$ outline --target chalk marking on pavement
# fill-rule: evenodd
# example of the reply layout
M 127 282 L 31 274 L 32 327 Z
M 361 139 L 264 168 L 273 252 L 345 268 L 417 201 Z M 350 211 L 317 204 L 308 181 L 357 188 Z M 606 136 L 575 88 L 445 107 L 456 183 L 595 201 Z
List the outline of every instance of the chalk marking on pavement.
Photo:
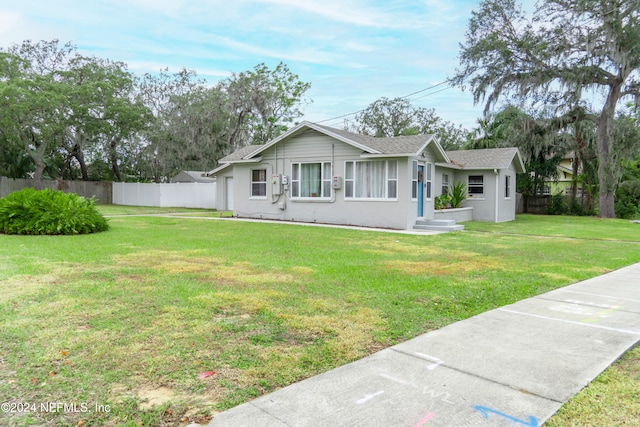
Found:
M 604 298 L 608 298 L 615 299 L 632 302 L 640 302 L 640 300 L 632 299 L 628 298 L 609 295 L 584 292 L 567 289 L 557 289 L 555 292 L 559 291 L 564 292 L 576 293 L 577 294 L 593 296 Z M 545 295 L 541 295 L 538 297 L 542 297 Z
M 435 369 L 439 366 L 445 362 L 441 360 L 432 356 L 427 355 L 423 353 L 417 352 L 415 352 L 416 355 L 421 358 L 425 359 L 434 363 L 428 366 L 427 367 L 428 370 L 433 370 Z
M 484 418 L 487 419 L 489 418 L 489 414 L 492 413 L 499 416 L 507 419 L 515 423 L 516 423 L 531 427 L 539 427 L 538 421 L 536 417 L 532 416 L 529 417 L 528 420 L 521 420 L 501 412 L 484 406 L 477 405 L 472 408 L 481 413 Z
M 435 417 L 435 413 L 428 413 L 428 414 L 416 423 L 414 427 L 420 427 Z
M 384 390 L 381 390 L 375 393 L 366 395 L 362 398 L 356 401 L 357 404 L 363 404 L 372 399 L 384 393 Z
M 406 385 L 415 387 L 410 383 L 401 379 L 396 378 L 386 374 L 380 374 L 378 375 L 384 378 L 395 382 L 404 385 Z
M 585 323 L 581 322 L 545 316 L 529 313 L 521 312 L 504 308 L 498 308 L 498 310 L 505 312 L 543 319 L 578 325 L 612 331 L 631 334 L 634 335 L 640 335 L 640 331 L 636 331 L 630 330 L 611 327 L 589 323 Z

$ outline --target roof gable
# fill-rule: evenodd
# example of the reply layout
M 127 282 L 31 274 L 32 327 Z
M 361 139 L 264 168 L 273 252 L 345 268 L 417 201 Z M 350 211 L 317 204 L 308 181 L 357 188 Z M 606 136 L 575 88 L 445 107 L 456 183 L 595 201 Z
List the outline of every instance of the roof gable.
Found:
M 517 173 L 525 173 L 525 167 L 518 148 L 512 147 L 507 148 L 498 148 L 488 149 L 470 150 L 448 151 L 447 154 L 453 164 L 464 169 L 508 169 L 513 162 Z

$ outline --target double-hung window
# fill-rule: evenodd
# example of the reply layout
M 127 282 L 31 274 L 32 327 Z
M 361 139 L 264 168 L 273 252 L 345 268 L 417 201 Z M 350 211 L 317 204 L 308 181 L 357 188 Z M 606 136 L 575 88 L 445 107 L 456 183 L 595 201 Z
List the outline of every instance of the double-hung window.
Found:
M 430 163 L 426 163 L 426 177 L 425 181 L 426 189 L 426 193 L 425 195 L 427 200 L 430 200 L 432 197 L 432 164 Z
M 411 196 L 412 200 L 417 200 L 418 192 L 418 162 L 416 161 L 412 161 L 412 169 L 411 190 Z
M 468 178 L 468 192 L 469 196 L 474 197 L 480 197 L 484 196 L 484 186 L 483 175 L 470 175 Z
M 344 182 L 346 199 L 397 199 L 398 178 L 397 171 L 397 160 L 373 160 L 371 161 L 349 161 L 345 162 L 345 178 Z
M 450 189 L 449 188 L 449 175 L 447 174 L 443 174 L 442 177 L 442 186 L 441 193 L 442 195 L 446 195 L 449 194 Z
M 251 197 L 260 198 L 266 197 L 267 181 L 267 176 L 266 169 L 255 169 L 251 171 Z
M 319 162 L 315 163 L 292 163 L 291 186 L 291 198 L 330 198 L 332 193 L 332 166 L 331 162 Z

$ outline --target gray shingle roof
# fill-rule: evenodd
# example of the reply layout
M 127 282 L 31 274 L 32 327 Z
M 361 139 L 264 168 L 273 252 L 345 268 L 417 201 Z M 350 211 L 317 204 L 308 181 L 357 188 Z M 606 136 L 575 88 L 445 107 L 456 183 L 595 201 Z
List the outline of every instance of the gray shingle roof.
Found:
M 364 135 L 316 124 L 316 126 L 325 130 L 330 133 L 335 134 L 369 148 L 371 153 L 378 152 L 382 154 L 413 154 L 418 152 L 433 136 L 428 134 L 409 136 L 387 137 L 376 137 Z
M 218 163 L 223 163 L 241 160 L 246 156 L 252 153 L 262 147 L 262 145 L 247 145 L 249 146 L 242 147 L 238 149 L 230 154 L 220 159 Z
M 504 169 L 509 167 L 514 160 L 514 157 L 519 156 L 518 148 L 512 147 L 508 148 L 500 148 L 473 150 L 446 151 L 451 162 L 466 169 Z

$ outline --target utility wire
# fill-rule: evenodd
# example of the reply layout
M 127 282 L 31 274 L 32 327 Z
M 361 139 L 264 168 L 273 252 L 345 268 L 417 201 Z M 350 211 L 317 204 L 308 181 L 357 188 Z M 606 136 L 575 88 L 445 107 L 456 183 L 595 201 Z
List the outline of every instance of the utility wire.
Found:
M 404 96 L 398 98 L 404 99 L 417 94 L 433 89 L 449 82 L 449 79 L 446 80 L 426 88 L 416 91 Z M 347 117 L 353 115 L 357 114 L 366 110 L 366 108 L 357 111 L 326 119 L 315 122 L 318 123 L 322 123 L 339 119 Z M 450 89 L 448 86 L 447 88 L 415 98 L 414 100 L 423 98 L 433 94 L 441 92 L 445 90 Z

